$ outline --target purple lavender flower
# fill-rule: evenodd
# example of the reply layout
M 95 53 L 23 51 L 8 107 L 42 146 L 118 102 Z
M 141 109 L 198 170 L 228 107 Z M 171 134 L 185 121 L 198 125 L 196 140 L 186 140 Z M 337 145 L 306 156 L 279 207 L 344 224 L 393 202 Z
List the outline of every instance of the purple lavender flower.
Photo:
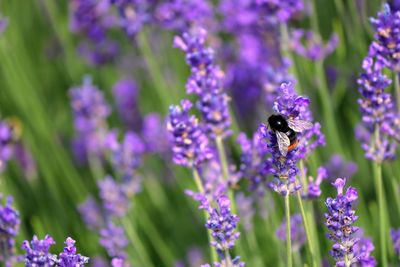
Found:
M 201 266 L 204 261 L 204 256 L 202 252 L 199 248 L 195 247 L 193 247 L 189 249 L 186 256 L 186 260 L 188 264 L 189 265 L 184 265 L 186 264 L 182 261 L 179 261 L 175 263 L 175 267 L 194 267 Z
M 104 180 L 100 181 L 98 184 L 100 192 L 100 197 L 103 203 L 103 207 L 108 212 L 106 213 L 112 216 L 123 217 L 127 212 L 130 206 L 129 196 L 126 193 L 126 187 L 117 183 L 111 176 L 107 176 Z
M 83 203 L 79 205 L 78 209 L 81 216 L 85 224 L 89 229 L 96 230 L 96 231 L 100 229 L 105 224 L 104 219 L 101 208 L 95 199 L 91 196 L 89 196 Z
M 0 16 L 0 34 L 4 32 L 8 25 L 8 18 L 7 18 Z
M 136 35 L 142 28 L 145 24 L 151 21 L 150 8 L 152 4 L 152 1 L 144 0 L 111 0 L 111 3 L 116 6 L 119 12 L 118 22 L 120 27 L 124 29 L 128 37 L 135 37 Z
M 321 192 L 320 185 L 322 181 L 328 178 L 328 174 L 326 169 L 323 167 L 319 167 L 317 171 L 317 175 L 315 179 L 314 179 L 311 177 L 309 177 L 310 180 L 308 186 L 307 194 L 305 194 L 305 197 L 312 199 L 315 199 L 320 197 L 321 196 Z
M 49 252 L 50 247 L 55 244 L 55 243 L 52 237 L 47 234 L 43 240 L 38 240 L 37 236 L 33 236 L 32 242 L 24 241 L 22 245 L 22 249 L 26 251 L 25 256 L 25 267 L 50 266 L 54 266 L 57 261 L 57 256 Z
M 218 208 L 207 207 L 206 209 L 210 216 L 207 220 L 206 224 L 206 228 L 211 230 L 213 234 L 211 234 L 214 239 L 215 240 L 209 243 L 220 251 L 226 251 L 231 249 L 235 246 L 235 242 L 239 237 L 240 233 L 236 231 L 236 227 L 239 220 L 238 216 L 231 213 L 230 206 L 230 199 L 226 196 L 222 195 L 217 199 Z
M 213 267 L 244 267 L 245 265 L 245 263 L 240 261 L 240 257 L 235 257 L 235 258 L 230 260 L 230 263 L 225 259 L 220 262 L 214 262 Z M 211 265 L 209 264 L 204 264 L 199 267 L 211 267 Z
M 375 267 L 377 264 L 376 259 L 372 256 L 370 255 L 374 249 L 374 246 L 370 238 L 360 238 L 354 246 L 354 253 L 356 258 L 358 259 L 358 263 L 360 267 Z
M 36 163 L 31 152 L 22 142 L 18 142 L 15 147 L 15 152 L 14 150 L 15 158 L 16 160 L 23 171 L 25 176 L 28 180 L 31 180 L 37 177 L 37 168 Z
M 87 63 L 97 66 L 98 65 L 103 65 L 107 63 L 112 62 L 116 57 L 119 52 L 119 45 L 115 41 L 109 40 L 105 40 L 99 43 L 95 43 L 88 41 L 82 41 L 79 45 L 77 49 L 79 54 L 85 59 Z
M 126 260 L 122 258 L 120 258 L 116 257 L 112 259 L 111 264 L 112 267 L 128 267 L 130 266 Z
M 329 178 L 338 177 L 346 177 L 350 178 L 354 175 L 357 170 L 357 166 L 355 162 L 351 161 L 345 161 L 345 160 L 342 156 L 338 154 L 333 154 L 335 155 L 332 155 L 328 163 L 324 166 L 327 171 L 328 180 Z
M 400 229 L 391 229 L 391 231 L 390 233 L 393 244 L 393 247 L 396 253 L 396 254 L 400 255 Z
M 391 12 L 389 5 L 385 4 L 383 11 L 378 13 L 378 18 L 371 18 L 371 23 L 375 30 L 375 41 L 371 44 L 370 49 L 370 56 L 378 56 L 384 65 L 398 73 L 400 70 L 400 63 L 399 58 L 400 49 L 397 45 L 400 40 L 400 12 Z
M 306 236 L 303 224 L 302 218 L 300 214 L 295 214 L 290 217 L 291 227 L 290 231 L 291 233 L 292 247 L 293 251 L 299 251 L 305 243 L 306 239 Z M 281 241 L 286 242 L 286 220 L 283 220 L 283 221 L 277 230 L 276 233 L 277 236 Z
M 180 106 L 170 106 L 170 115 L 168 125 L 168 130 L 171 134 L 173 158 L 175 164 L 185 166 L 190 168 L 197 167 L 204 162 L 211 159 L 213 155 L 209 145 L 207 136 L 204 133 L 203 129 L 195 116 L 189 114 L 189 111 L 192 106 L 191 102 L 187 100 L 183 100 Z
M 13 157 L 15 148 L 15 135 L 13 129 L 10 124 L 5 121 L 0 121 L 0 173 L 3 172 L 6 167 L 8 161 Z
M 0 205 L 0 233 L 1 231 L 0 240 L 0 248 L 1 246 L 0 255 L 0 262 L 3 262 L 7 267 L 12 266 L 16 259 L 14 254 L 15 252 L 15 238 L 18 233 L 20 223 L 19 212 L 12 208 L 12 197 L 8 195 L 5 206 Z
M 161 118 L 158 114 L 154 113 L 150 113 L 145 116 L 143 120 L 143 125 L 141 134 L 144 142 L 146 146 L 146 151 L 152 153 L 156 153 L 160 155 L 166 155 L 170 149 L 169 145 L 168 134 L 166 130 L 167 126 L 167 121 Z
M 71 239 L 73 238 L 68 237 L 65 242 L 66 246 L 63 251 L 59 256 L 59 261 L 57 265 L 61 267 L 81 267 L 85 266 L 85 264 L 89 262 L 89 258 L 81 255 L 82 254 L 76 254 L 75 240 Z
M 76 140 L 80 140 L 81 144 L 88 155 L 101 155 L 104 148 L 104 141 L 107 131 L 107 127 L 106 120 L 110 113 L 110 108 L 107 104 L 101 91 L 93 85 L 90 77 L 85 77 L 82 86 L 71 88 L 69 92 L 71 100 L 71 105 L 74 117 L 74 124 L 76 131 Z
M 105 248 L 107 252 L 110 257 L 115 257 L 123 259 L 127 258 L 126 257 L 126 252 L 124 251 L 128 244 L 128 241 L 125 235 L 124 229 L 115 225 L 111 222 L 109 222 L 106 227 L 100 230 L 100 244 Z
M 171 0 L 173 1 L 164 2 L 160 3 L 160 4 L 155 11 L 155 17 L 165 28 L 179 31 L 183 31 L 187 30 L 192 27 L 196 27 L 196 25 L 200 25 L 204 26 L 212 15 L 212 7 L 208 1 L 184 0 Z
M 355 212 L 352 208 L 355 201 L 358 197 L 357 189 L 350 187 L 344 193 L 344 187 L 347 179 L 338 178 L 333 184 L 337 190 L 337 196 L 334 198 L 327 198 L 326 205 L 328 209 L 328 213 L 325 214 L 326 222 L 325 224 L 330 231 L 329 237 L 334 243 L 330 252 L 330 253 L 336 262 L 336 266 L 348 266 L 359 261 L 355 254 L 354 246 L 357 241 L 353 234 L 358 231 L 358 227 L 353 226 L 353 224 L 359 217 L 355 216 Z
M 389 159 L 393 159 L 395 156 L 396 143 L 392 139 L 397 138 L 397 133 L 398 121 L 391 98 L 391 95 L 384 90 L 392 83 L 382 72 L 383 64 L 380 60 L 367 56 L 363 62 L 363 72 L 358 80 L 359 87 L 359 91 L 362 97 L 358 101 L 362 115 L 362 123 L 366 130 L 367 130 L 363 136 L 362 145 L 368 159 L 379 162 Z
M 254 202 L 254 198 L 251 196 L 247 196 L 242 192 L 241 192 L 237 194 L 235 199 L 237 204 L 237 210 L 239 215 L 241 219 L 241 224 L 242 224 L 245 231 L 249 232 L 253 227 L 253 220 L 255 213 L 255 209 L 253 206 Z
M 338 36 L 335 34 L 332 35 L 326 45 L 322 43 L 321 39 L 318 35 L 311 31 L 305 31 L 301 29 L 297 29 L 292 32 L 291 41 L 291 47 L 294 52 L 301 56 L 309 59 L 313 61 L 318 61 L 324 59 L 335 50 L 338 44 Z
M 253 136 L 252 140 L 249 140 L 244 133 L 239 134 L 237 141 L 241 148 L 242 152 L 240 156 L 240 175 L 245 178 L 249 179 L 250 183 L 250 190 L 257 190 L 258 192 L 262 192 L 262 185 L 266 184 L 265 177 L 269 172 L 270 168 L 269 156 L 269 152 L 267 144 L 262 140 L 262 136 L 260 132 L 256 132 Z
M 229 127 L 231 126 L 228 103 L 229 99 L 223 87 L 223 82 L 224 74 L 219 67 L 215 64 L 214 51 L 210 48 L 205 46 L 207 32 L 203 29 L 199 29 L 193 34 L 184 33 L 181 37 L 175 37 L 174 42 L 174 46 L 180 49 L 186 53 L 186 62 L 191 68 L 191 75 L 187 81 L 186 88 L 188 93 L 195 93 L 199 98 L 196 105 L 202 116 L 202 122 L 205 124 L 208 134 L 213 137 L 217 136 L 221 137 L 225 137 L 231 134 Z
M 123 121 L 126 127 L 131 130 L 139 130 L 141 125 L 141 118 L 139 110 L 137 101 L 138 95 L 138 89 L 136 84 L 133 80 L 125 79 L 126 80 L 121 80 L 116 83 L 113 88 L 113 92 L 119 114 Z

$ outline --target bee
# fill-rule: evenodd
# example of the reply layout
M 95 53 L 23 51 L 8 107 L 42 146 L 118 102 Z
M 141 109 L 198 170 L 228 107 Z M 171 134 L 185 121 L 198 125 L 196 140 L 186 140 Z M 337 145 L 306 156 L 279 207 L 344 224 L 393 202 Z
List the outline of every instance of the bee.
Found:
M 309 129 L 313 127 L 313 124 L 311 122 L 289 118 L 285 118 L 284 116 L 277 114 L 272 114 L 268 119 L 268 123 L 270 127 L 274 132 L 276 134 L 278 146 L 280 153 L 284 156 L 286 156 L 288 152 L 294 149 L 298 146 L 299 142 L 297 134 Z

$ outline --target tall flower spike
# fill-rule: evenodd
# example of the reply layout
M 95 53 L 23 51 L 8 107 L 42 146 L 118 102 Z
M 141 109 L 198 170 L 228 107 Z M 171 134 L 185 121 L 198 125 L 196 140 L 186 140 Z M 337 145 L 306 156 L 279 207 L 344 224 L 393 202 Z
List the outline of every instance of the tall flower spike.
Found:
M 350 187 L 345 191 L 344 190 L 346 179 L 339 178 L 332 184 L 337 190 L 337 196 L 334 198 L 327 198 L 326 205 L 328 209 L 328 213 L 325 213 L 326 222 L 325 223 L 330 232 L 328 236 L 334 243 L 330 252 L 330 253 L 336 262 L 336 266 L 349 266 L 358 262 L 358 259 L 355 254 L 354 247 L 355 243 L 358 241 L 353 235 L 358 231 L 358 227 L 353 226 L 353 223 L 359 218 L 355 214 L 355 212 L 352 208 L 354 203 L 358 197 L 357 189 Z
M 0 248 L 1 246 L 0 255 L 0 262 L 3 262 L 7 267 L 12 266 L 16 259 L 15 255 L 15 238 L 19 230 L 20 220 L 18 211 L 12 208 L 12 198 L 8 195 L 5 206 L 0 205 Z
M 295 214 L 291 216 L 290 223 L 291 228 L 290 232 L 291 232 L 292 247 L 293 251 L 300 251 L 300 250 L 305 243 L 306 241 L 306 237 L 305 230 L 303 224 L 302 218 L 300 214 Z M 286 242 L 286 220 L 284 220 L 279 227 L 276 232 L 277 237 L 281 240 L 281 241 Z
M 171 134 L 172 150 L 174 163 L 180 165 L 185 166 L 190 168 L 197 167 L 204 162 L 211 159 L 213 155 L 209 145 L 208 139 L 203 130 L 198 120 L 194 115 L 190 115 L 189 111 L 192 106 L 191 102 L 187 100 L 183 100 L 180 106 L 171 106 L 168 125 L 168 130 Z
M 109 222 L 106 227 L 100 230 L 100 244 L 105 248 L 107 252 L 110 257 L 116 257 L 121 259 L 125 259 L 127 255 L 126 254 L 125 249 L 128 245 L 128 241 L 125 235 L 124 229 L 115 225 L 111 222 Z
M 55 243 L 52 237 L 47 234 L 44 239 L 40 241 L 35 235 L 31 242 L 27 241 L 28 240 L 24 241 L 22 245 L 22 249 L 26 251 L 24 258 L 25 265 L 26 267 L 49 266 L 54 266 L 57 261 L 57 256 L 49 252 L 50 247 L 55 244 Z
M 362 115 L 362 124 L 366 131 L 363 135 L 362 146 L 368 159 L 378 162 L 395 158 L 396 142 L 392 139 L 397 137 L 396 125 L 398 124 L 398 120 L 390 94 L 384 91 L 392 82 L 382 73 L 383 63 L 378 59 L 368 56 L 363 60 L 363 72 L 358 79 L 359 89 L 361 97 L 358 101 Z
M 111 111 L 110 108 L 106 102 L 103 94 L 97 87 L 92 84 L 91 78 L 88 75 L 84 80 L 82 86 L 71 88 L 69 92 L 74 118 L 74 124 L 76 132 L 76 138 L 81 140 L 84 149 L 89 155 L 93 154 L 97 155 L 102 154 L 104 147 L 104 142 L 107 131 L 107 127 L 106 120 Z
M 215 64 L 214 51 L 210 48 L 205 46 L 205 42 L 207 33 L 204 29 L 199 29 L 193 34 L 185 33 L 180 37 L 175 37 L 174 42 L 174 46 L 183 50 L 186 54 L 186 62 L 191 68 L 191 75 L 187 81 L 186 88 L 188 93 L 195 93 L 199 98 L 197 102 L 197 107 L 202 116 L 202 121 L 205 125 L 209 135 L 223 137 L 231 134 L 230 127 L 231 123 L 230 119 L 228 102 L 229 98 L 223 87 L 223 82 L 224 74 L 220 68 Z
M 65 242 L 66 246 L 63 252 L 59 254 L 59 259 L 58 266 L 63 267 L 82 267 L 89 262 L 89 258 L 81 255 L 82 254 L 76 254 L 75 240 L 71 239 L 73 238 L 68 237 Z

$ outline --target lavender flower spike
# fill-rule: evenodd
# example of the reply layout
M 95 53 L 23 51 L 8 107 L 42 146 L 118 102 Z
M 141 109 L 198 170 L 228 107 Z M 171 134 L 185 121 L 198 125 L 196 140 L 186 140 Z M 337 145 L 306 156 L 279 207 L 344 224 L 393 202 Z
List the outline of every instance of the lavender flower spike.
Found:
M 359 197 L 356 189 L 350 186 L 344 193 L 344 190 L 346 179 L 338 178 L 333 184 L 337 190 L 337 196 L 334 198 L 327 198 L 326 205 L 328 209 L 328 213 L 325 213 L 326 222 L 325 224 L 330 231 L 328 238 L 335 242 L 334 243 L 330 252 L 330 253 L 335 260 L 338 267 L 346 266 L 347 267 L 358 262 L 359 261 L 354 252 L 354 245 L 358 241 L 353 235 L 358 231 L 358 227 L 353 226 L 353 224 L 359 217 L 355 216 L 355 212 L 352 208 L 354 201 Z
M 391 229 L 390 233 L 393 244 L 393 247 L 397 255 L 400 256 L 400 228 L 398 229 Z
M 63 252 L 59 254 L 59 259 L 58 266 L 61 267 L 81 267 L 85 266 L 85 264 L 89 262 L 89 258 L 81 255 L 82 254 L 76 254 L 75 240 L 71 239 L 73 238 L 68 237 L 65 242 L 66 246 Z
M 209 146 L 208 139 L 203 130 L 198 120 L 194 115 L 190 115 L 189 111 L 192 106 L 191 102 L 187 100 L 183 100 L 180 106 L 171 106 L 169 120 L 167 128 L 171 134 L 173 157 L 174 162 L 179 165 L 185 166 L 190 168 L 197 167 L 202 163 L 212 158 L 212 151 Z
M 50 235 L 46 235 L 44 239 L 40 241 L 35 235 L 31 242 L 25 240 L 22 245 L 22 249 L 26 251 L 25 256 L 25 266 L 28 267 L 46 266 L 46 267 L 55 265 L 57 261 L 57 256 L 49 252 L 49 248 L 56 243 Z
M 358 241 L 354 246 L 354 252 L 355 256 L 358 260 L 359 266 L 362 267 L 375 267 L 377 264 L 376 260 L 374 257 L 370 255 L 374 249 L 374 246 L 370 238 L 366 238 L 362 237 Z
M 292 215 L 290 220 L 291 232 L 292 248 L 294 252 L 299 251 L 305 243 L 306 239 L 305 229 L 304 228 L 302 218 L 300 214 L 295 214 L 293 215 Z M 277 236 L 281 241 L 286 242 L 286 220 L 284 220 L 277 230 L 276 233 Z
M 18 234 L 20 222 L 19 214 L 16 210 L 11 207 L 12 202 L 12 198 L 9 196 L 4 206 L 0 205 L 0 233 L 1 231 L 0 240 L 0 248 L 1 246 L 0 255 L 0 262 L 3 262 L 7 267 L 12 266 L 16 259 L 14 254 L 15 252 L 15 236 Z

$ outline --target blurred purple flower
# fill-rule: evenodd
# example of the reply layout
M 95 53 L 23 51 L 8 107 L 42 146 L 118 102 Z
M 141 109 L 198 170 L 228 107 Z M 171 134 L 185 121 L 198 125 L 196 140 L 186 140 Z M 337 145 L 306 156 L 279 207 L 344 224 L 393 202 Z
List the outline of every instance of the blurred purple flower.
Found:
M 0 16 L 0 34 L 4 32 L 8 26 L 9 23 L 8 18 L 7 18 Z
M 112 216 L 123 217 L 127 212 L 130 206 L 130 201 L 128 196 L 125 191 L 126 187 L 123 185 L 116 182 L 111 176 L 107 176 L 102 180 L 98 182 L 99 190 L 99 194 L 103 204 L 104 209 L 106 210 L 108 214 Z
M 319 167 L 317 171 L 317 175 L 315 179 L 313 177 L 309 176 L 309 180 L 307 193 L 303 195 L 305 197 L 311 199 L 315 199 L 320 197 L 321 195 L 321 191 L 320 186 L 322 181 L 328 178 L 328 174 L 326 169 L 323 167 Z
M 204 261 L 204 256 L 202 252 L 199 248 L 195 247 L 193 247 L 189 249 L 186 255 L 186 262 L 188 263 L 187 265 L 183 262 L 185 261 L 179 261 L 175 263 L 175 267 L 196 267 L 201 266 Z
M 141 127 L 141 117 L 138 106 L 138 88 L 135 82 L 129 79 L 120 80 L 115 84 L 113 88 L 113 92 L 119 114 L 123 121 L 125 125 L 125 127 L 131 130 L 139 130 Z
M 355 162 L 351 161 L 345 161 L 345 160 L 342 156 L 338 154 L 333 154 L 335 155 L 332 155 L 328 163 L 324 166 L 327 171 L 327 175 L 330 180 L 335 178 L 338 177 L 345 177 L 350 178 L 354 175 L 357 170 L 357 166 Z
M 1 246 L 0 255 L 0 260 L 5 266 L 10 267 L 16 262 L 15 249 L 15 238 L 19 231 L 20 221 L 19 212 L 12 207 L 12 197 L 8 196 L 6 200 L 6 205 L 0 205 L 0 233 L 1 231 L 0 240 L 0 248 Z
M 363 72 L 358 79 L 359 89 L 361 97 L 358 101 L 362 115 L 362 123 L 365 130 L 362 136 L 362 147 L 366 153 L 365 156 L 369 159 L 377 162 L 381 162 L 395 157 L 396 142 L 390 139 L 398 138 L 397 129 L 400 124 L 400 120 L 394 110 L 394 106 L 390 94 L 384 91 L 392 82 L 382 73 L 383 64 L 380 60 L 367 56 L 363 62 Z
M 65 242 L 66 245 L 63 252 L 59 254 L 59 260 L 57 264 L 57 266 L 62 267 L 82 267 L 89 262 L 89 258 L 81 255 L 82 254 L 76 254 L 75 240 L 71 239 L 73 238 L 68 237 Z
M 255 209 L 253 205 L 254 203 L 254 198 L 251 196 L 245 196 L 244 192 L 239 192 L 236 196 L 235 198 L 237 207 L 238 215 L 239 215 L 241 219 L 241 223 L 245 231 L 251 231 L 253 227 L 253 221 L 255 214 Z
M 338 36 L 335 34 L 331 35 L 329 41 L 324 45 L 320 37 L 315 33 L 311 31 L 306 31 L 301 29 L 297 29 L 292 32 L 291 37 L 291 49 L 296 53 L 301 56 L 309 59 L 313 61 L 318 61 L 324 59 L 335 50 L 338 44 Z
M 125 259 L 116 257 L 112 259 L 111 264 L 112 267 L 127 267 L 131 266 L 129 264 Z
M 204 26 L 213 14 L 212 11 L 212 7 L 208 1 L 184 0 L 173 0 L 165 2 L 161 2 L 155 11 L 155 17 L 164 28 L 180 31 L 180 32 L 185 31 L 192 27 L 200 26 Z
M 214 51 L 210 48 L 205 46 L 207 34 L 206 30 L 202 29 L 198 29 L 193 34 L 185 33 L 181 37 L 177 36 L 174 39 L 174 46 L 180 49 L 186 53 L 186 62 L 191 68 L 191 75 L 187 82 L 186 87 L 188 94 L 195 93 L 199 98 L 196 105 L 202 116 L 202 122 L 206 125 L 207 133 L 212 137 L 225 137 L 231 134 L 230 125 L 231 124 L 228 104 L 229 98 L 223 87 L 223 82 L 224 74 L 220 68 L 215 64 Z
M 372 256 L 370 255 L 374 249 L 374 246 L 370 238 L 366 238 L 362 237 L 355 243 L 354 248 L 354 252 L 355 256 L 358 260 L 358 263 L 360 267 L 375 267 L 377 264 L 376 259 Z
M 291 235 L 292 247 L 293 251 L 300 251 L 300 250 L 305 243 L 306 240 L 306 236 L 303 224 L 302 218 L 300 214 L 293 214 L 290 219 L 291 227 L 290 231 Z M 286 242 L 286 222 L 284 219 L 283 221 L 277 230 L 276 233 L 277 236 L 281 241 Z
M 22 169 L 26 178 L 29 180 L 31 180 L 37 177 L 37 168 L 36 163 L 31 152 L 22 142 L 18 142 L 15 147 L 15 158 L 19 165 Z
M 94 65 L 102 65 L 113 61 L 116 57 L 119 51 L 119 47 L 118 43 L 111 40 L 105 40 L 99 43 L 94 43 L 87 41 L 82 41 L 77 48 L 78 52 L 89 64 Z
M 91 196 L 90 196 L 86 198 L 85 202 L 79 205 L 78 209 L 81 216 L 84 222 L 88 228 L 97 231 L 102 227 L 103 227 L 105 223 L 101 208 L 95 199 Z
M 37 236 L 33 236 L 32 242 L 25 240 L 22 245 L 22 249 L 26 251 L 24 257 L 24 263 L 26 267 L 49 266 L 54 266 L 57 262 L 57 256 L 49 252 L 50 247 L 56 243 L 51 236 L 48 235 L 47 234 L 43 240 L 38 240 Z
M 208 139 L 203 130 L 198 120 L 194 115 L 190 115 L 189 111 L 192 106 L 191 102 L 187 100 L 183 100 L 180 106 L 170 106 L 170 115 L 167 129 L 171 135 L 173 158 L 175 164 L 185 166 L 190 168 L 195 167 L 197 168 L 202 163 L 211 159 L 213 155 L 208 143 Z
M 74 124 L 76 132 L 75 142 L 76 142 L 85 148 L 80 150 L 80 154 L 84 152 L 88 156 L 94 155 L 99 156 L 103 154 L 104 146 L 104 142 L 107 132 L 107 125 L 106 120 L 111 111 L 105 100 L 102 92 L 92 84 L 91 78 L 88 75 L 84 80 L 81 86 L 72 88 L 68 91 L 71 99 L 71 105 L 74 117 Z
M 391 229 L 390 233 L 393 244 L 393 247 L 396 253 L 396 254 L 400 255 L 400 228 L 398 229 Z
M 141 134 L 146 146 L 146 151 L 152 153 L 156 153 L 160 155 L 166 155 L 170 149 L 168 137 L 167 126 L 167 120 L 163 119 L 156 113 L 150 113 L 145 116 L 143 120 L 143 125 Z
M 4 171 L 7 165 L 7 162 L 13 157 L 15 149 L 15 135 L 13 129 L 10 124 L 3 120 L 4 121 L 0 121 L 0 173 Z
M 346 264 L 350 265 L 359 261 L 354 251 L 354 246 L 357 240 L 354 235 L 358 230 L 359 228 L 352 225 L 359 217 L 355 215 L 355 211 L 352 209 L 355 201 L 358 197 L 358 193 L 356 189 L 352 187 L 347 188 L 346 193 L 344 190 L 346 179 L 339 178 L 332 184 L 337 190 L 337 196 L 334 198 L 327 198 L 325 202 L 329 212 L 325 214 L 326 221 L 325 224 L 330 231 L 328 238 L 332 240 L 334 243 L 330 252 L 331 256 L 335 259 L 337 266 L 344 266 Z
M 123 259 L 125 259 L 127 255 L 126 254 L 125 249 L 128 245 L 128 241 L 125 235 L 124 229 L 115 225 L 111 222 L 109 222 L 106 227 L 100 230 L 100 244 L 105 248 L 107 252 L 110 257 L 115 257 Z

